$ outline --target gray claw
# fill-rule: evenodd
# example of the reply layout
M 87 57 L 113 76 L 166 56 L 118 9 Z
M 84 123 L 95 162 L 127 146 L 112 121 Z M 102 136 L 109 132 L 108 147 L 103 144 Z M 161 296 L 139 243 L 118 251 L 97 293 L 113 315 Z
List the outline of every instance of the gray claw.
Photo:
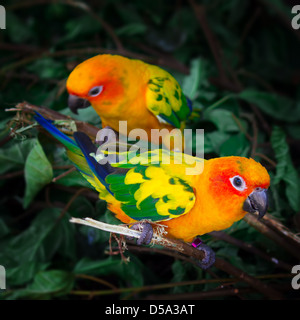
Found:
M 151 241 L 153 236 L 153 229 L 150 223 L 135 223 L 131 228 L 131 229 L 138 230 L 142 227 L 142 229 L 140 237 L 138 238 L 136 243 L 139 245 L 146 245 L 150 244 Z M 134 238 L 132 237 L 126 237 L 130 240 L 132 240 Z
M 197 246 L 197 250 L 202 250 L 205 254 L 205 256 L 201 261 L 197 261 L 197 263 L 201 269 L 206 270 L 212 266 L 215 262 L 215 253 L 209 246 L 202 243 L 201 244 Z
M 142 233 L 140 237 L 137 241 L 137 244 L 140 245 L 144 244 L 146 245 L 150 244 L 151 241 L 153 236 L 153 229 L 151 225 L 152 224 L 146 223 L 143 225 Z

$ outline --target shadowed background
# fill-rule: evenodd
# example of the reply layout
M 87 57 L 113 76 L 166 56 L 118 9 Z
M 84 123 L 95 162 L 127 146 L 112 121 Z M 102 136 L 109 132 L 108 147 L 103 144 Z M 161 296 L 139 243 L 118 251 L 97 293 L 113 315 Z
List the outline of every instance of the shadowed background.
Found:
M 244 1 L 235 0 L 223 1 L 137 1 L 104 0 L 100 1 L 66 1 L 27 0 L 2 2 L 6 9 L 6 30 L 0 30 L 0 185 L 1 189 L 0 212 L 0 264 L 6 267 L 7 289 L 2 291 L 1 298 L 20 299 L 24 298 L 45 299 L 191 299 L 260 299 L 276 297 L 291 299 L 299 298 L 299 293 L 291 287 L 291 268 L 300 261 L 300 241 L 296 234 L 300 232 L 299 198 L 300 86 L 300 31 L 291 27 L 293 1 L 268 0 Z M 42 106 L 100 128 L 102 123 L 92 108 L 80 110 L 77 117 L 67 107 L 66 79 L 76 65 L 86 59 L 100 53 L 118 54 L 158 65 L 170 72 L 180 83 L 185 94 L 192 100 L 195 111 L 187 123 L 187 128 L 201 128 L 205 130 L 205 142 L 204 149 L 206 158 L 233 155 L 251 157 L 260 162 L 269 170 L 271 179 L 269 212 L 262 223 L 250 215 L 227 230 L 202 237 L 228 265 L 226 271 L 215 267 L 208 271 L 199 270 L 191 261 L 161 248 L 138 247 L 128 243 L 129 250 L 120 255 L 118 245 L 108 234 L 82 226 L 75 226 L 69 223 L 70 217 L 89 217 L 111 223 L 118 223 L 106 209 L 106 205 L 73 168 L 63 149 L 50 138 L 31 127 L 32 121 L 29 114 L 16 111 L 16 104 L 26 101 L 29 105 Z M 129 264 L 123 260 L 130 256 Z M 271 291 L 262 289 L 265 284 Z

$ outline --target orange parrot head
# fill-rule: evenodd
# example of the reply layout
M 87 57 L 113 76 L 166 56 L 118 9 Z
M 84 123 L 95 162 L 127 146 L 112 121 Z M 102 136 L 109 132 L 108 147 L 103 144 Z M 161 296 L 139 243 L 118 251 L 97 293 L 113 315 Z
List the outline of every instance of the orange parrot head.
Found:
M 97 110 L 102 107 L 101 113 L 102 112 L 117 104 L 122 98 L 124 94 L 124 84 L 126 81 L 126 70 L 124 67 L 124 61 L 117 56 L 107 55 L 99 55 L 86 60 L 78 65 L 71 73 L 68 78 L 66 86 L 69 93 L 68 105 L 73 112 L 77 114 L 77 109 L 85 108 L 91 105 Z
M 270 184 L 270 177 L 266 169 L 259 163 L 252 159 L 232 156 L 233 157 L 218 158 L 209 160 L 210 164 L 208 172 L 208 187 L 215 202 L 221 211 L 236 221 L 240 219 L 248 212 L 253 213 L 258 212 L 260 219 L 264 216 L 268 207 L 268 199 L 267 190 Z M 228 199 L 230 199 L 230 203 L 228 206 Z

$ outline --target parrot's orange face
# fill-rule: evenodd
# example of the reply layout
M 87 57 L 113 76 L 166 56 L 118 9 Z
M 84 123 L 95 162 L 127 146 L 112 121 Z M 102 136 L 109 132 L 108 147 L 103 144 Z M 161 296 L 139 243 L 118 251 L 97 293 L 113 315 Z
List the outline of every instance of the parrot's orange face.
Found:
M 99 55 L 85 61 L 78 65 L 71 73 L 66 84 L 69 94 L 69 108 L 76 114 L 78 109 L 88 107 L 90 104 L 97 108 L 102 107 L 104 111 L 112 105 L 116 104 L 118 101 L 124 94 L 124 79 L 126 79 L 126 71 L 118 66 L 116 63 L 112 64 L 106 57 L 105 55 Z
M 229 157 L 210 160 L 212 161 L 210 170 L 209 186 L 208 186 L 220 206 L 222 206 L 223 199 L 230 199 L 231 203 L 230 207 L 238 209 L 237 212 L 253 212 L 258 211 L 260 218 L 266 213 L 268 205 L 267 189 L 269 188 L 270 182 L 270 177 L 266 169 L 259 163 L 252 159 L 236 157 Z

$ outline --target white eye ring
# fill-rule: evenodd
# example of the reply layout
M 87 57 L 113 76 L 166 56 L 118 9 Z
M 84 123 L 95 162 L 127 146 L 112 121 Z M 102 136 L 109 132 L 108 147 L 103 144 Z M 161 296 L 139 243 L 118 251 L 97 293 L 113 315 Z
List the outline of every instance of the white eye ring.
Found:
M 103 86 L 97 86 L 93 87 L 89 92 L 88 95 L 91 97 L 95 97 L 99 95 L 103 90 Z
M 247 187 L 245 182 L 243 178 L 237 175 L 238 176 L 235 176 L 229 179 L 232 185 L 236 190 L 241 191 L 243 191 L 248 188 Z

